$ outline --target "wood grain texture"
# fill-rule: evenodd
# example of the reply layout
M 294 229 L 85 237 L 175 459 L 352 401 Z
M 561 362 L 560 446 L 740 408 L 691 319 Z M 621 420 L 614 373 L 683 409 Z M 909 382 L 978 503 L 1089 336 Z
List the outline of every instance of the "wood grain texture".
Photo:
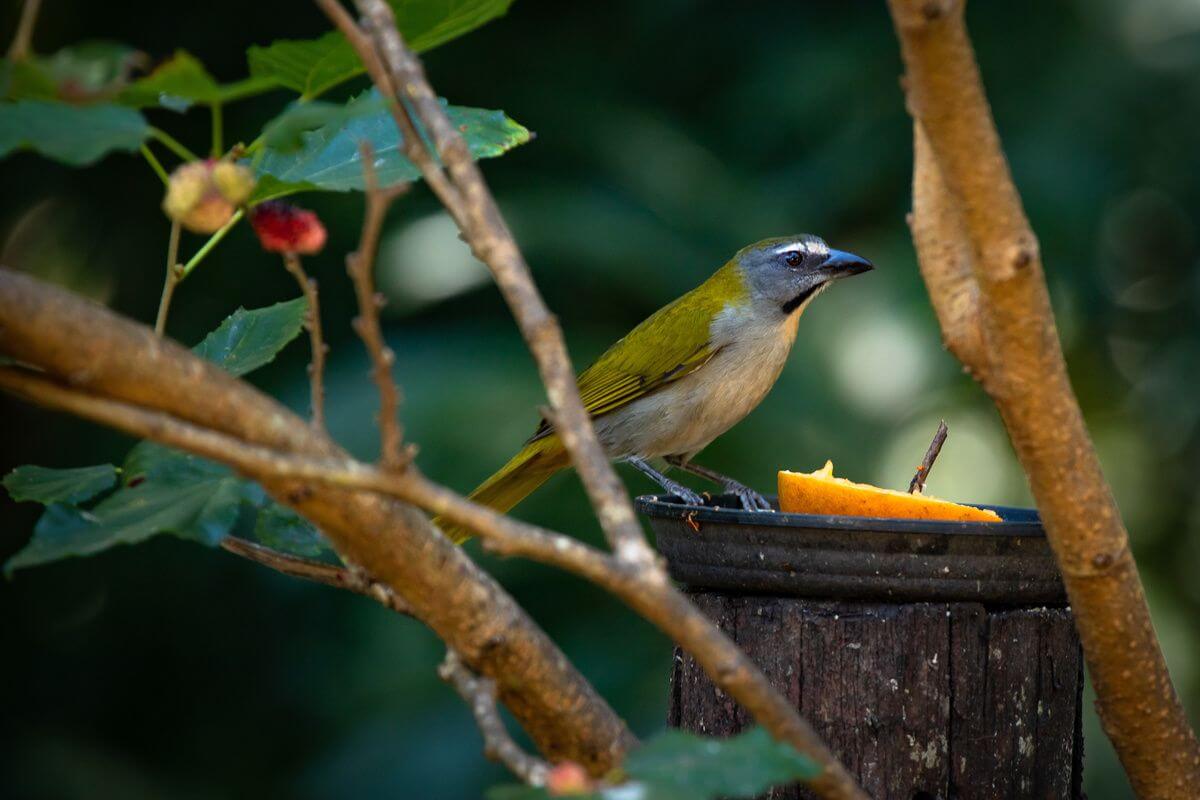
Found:
M 1081 798 L 1082 742 L 1080 723 L 1081 657 L 1069 610 L 1061 608 L 990 609 L 976 603 L 859 603 L 695 592 L 692 600 L 736 641 L 812 724 L 867 792 L 878 800 Z M 691 658 L 676 651 L 668 719 L 670 725 L 719 737 L 736 733 L 751 724 L 746 714 L 726 695 L 717 690 Z M 812 797 L 797 786 L 775 788 L 767 797 L 784 800 Z

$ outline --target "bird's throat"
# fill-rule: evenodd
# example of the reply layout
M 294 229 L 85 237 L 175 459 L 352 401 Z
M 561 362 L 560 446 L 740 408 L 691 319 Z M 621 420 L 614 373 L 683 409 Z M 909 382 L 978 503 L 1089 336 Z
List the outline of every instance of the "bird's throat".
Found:
M 819 285 L 807 289 L 781 305 L 781 310 L 784 315 L 787 316 L 800 309 L 810 300 L 816 296 L 827 284 L 817 284 Z

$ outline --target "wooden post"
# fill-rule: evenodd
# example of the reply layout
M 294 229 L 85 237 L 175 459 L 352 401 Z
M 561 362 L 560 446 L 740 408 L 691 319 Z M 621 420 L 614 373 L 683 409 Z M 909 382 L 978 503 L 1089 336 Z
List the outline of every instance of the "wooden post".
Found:
M 954 800 L 1082 799 L 1082 661 L 1079 643 L 1047 545 L 1032 512 L 1008 510 L 1005 524 L 986 529 L 955 524 L 828 518 L 715 510 L 683 511 L 673 503 L 641 498 L 638 507 L 649 515 L 672 575 L 689 586 L 690 596 L 764 671 L 814 727 L 863 788 L 876 800 Z M 691 658 L 676 649 L 671 681 L 669 725 L 711 735 L 731 735 L 752 723 L 732 699 L 718 691 Z M 795 785 L 774 790 L 773 800 L 812 797 Z

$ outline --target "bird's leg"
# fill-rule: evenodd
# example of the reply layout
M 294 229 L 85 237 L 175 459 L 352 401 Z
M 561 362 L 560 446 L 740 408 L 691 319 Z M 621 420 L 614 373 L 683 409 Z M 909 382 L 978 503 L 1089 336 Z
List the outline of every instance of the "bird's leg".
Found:
M 697 464 L 692 463 L 681 456 L 667 456 L 666 461 L 672 466 L 700 477 L 722 486 L 725 491 L 738 497 L 744 509 L 748 511 L 769 511 L 773 510 L 769 501 L 762 495 L 753 489 L 727 476 Z
M 642 458 L 630 456 L 626 461 L 659 485 L 667 492 L 677 496 L 689 505 L 704 505 L 704 501 L 701 496 L 687 487 L 669 478 L 654 468 Z

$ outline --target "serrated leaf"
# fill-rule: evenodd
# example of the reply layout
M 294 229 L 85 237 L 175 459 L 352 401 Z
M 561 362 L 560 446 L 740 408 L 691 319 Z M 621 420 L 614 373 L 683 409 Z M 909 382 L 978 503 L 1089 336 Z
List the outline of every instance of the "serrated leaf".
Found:
M 192 349 L 195 354 L 217 364 L 235 376 L 241 376 L 272 361 L 280 350 L 300 333 L 308 303 L 301 297 L 264 308 L 251 310 L 240 308 L 223 321 L 221 325 Z
M 177 111 L 183 111 L 195 103 L 211 104 L 222 101 L 222 88 L 197 59 L 185 50 L 177 50 L 174 56 L 153 70 L 149 75 L 136 81 L 121 92 L 118 97 L 118 102 L 136 107 L 160 106 Z
M 279 40 L 266 47 L 254 46 L 247 49 L 248 68 L 252 77 L 272 80 L 281 86 L 295 91 L 305 98 L 315 98 L 329 89 L 364 72 L 361 62 L 343 35 L 337 31 L 332 31 L 317 39 L 309 40 Z
M 312 558 L 328 555 L 333 551 L 317 528 L 290 508 L 270 502 L 259 513 L 255 524 L 254 537 L 256 541 L 277 551 Z
M 270 79 L 308 99 L 315 98 L 329 89 L 362 73 L 363 67 L 356 54 L 340 32 L 332 31 L 317 39 L 307 40 L 279 40 L 267 46 L 252 46 L 246 51 L 251 76 Z M 513 0 L 390 0 L 399 29 L 410 47 L 417 52 L 425 51 L 466 33 L 505 13 Z
M 676 730 L 665 731 L 628 754 L 622 768 L 628 780 L 618 785 L 604 788 L 591 794 L 573 796 L 585 800 L 708 800 L 754 797 L 773 786 L 817 777 L 821 771 L 815 762 L 799 753 L 789 745 L 777 742 L 762 728 L 754 728 L 739 735 L 725 739 L 710 738 Z M 543 788 L 503 786 L 487 792 L 487 800 L 546 800 L 551 797 Z
M 0 103 L 0 158 L 18 149 L 30 149 L 44 156 L 75 166 L 90 164 L 113 150 L 135 152 L 149 136 L 150 128 L 144 117 L 137 110 L 109 104 L 74 106 L 61 103 L 26 100 L 14 103 Z
M 65 47 L 49 56 L 37 57 L 14 63 L 6 61 L 4 68 L 7 76 L 4 85 L 3 96 L 11 100 L 28 99 L 60 100 L 70 103 L 82 104 L 113 97 L 127 82 L 131 72 L 144 58 L 144 54 L 127 45 L 109 41 L 88 41 Z
M 132 450 L 123 468 L 127 478 L 123 486 L 88 511 L 66 504 L 51 504 L 36 525 L 31 542 L 5 564 L 5 572 L 76 556 L 92 555 L 120 544 L 133 544 L 162 533 L 169 533 L 211 546 L 217 545 L 233 526 L 244 503 L 253 499 L 249 484 L 239 479 L 226 467 L 144 441 Z
M 340 104 L 317 101 L 304 103 L 298 102 L 292 104 L 263 128 L 262 145 L 275 152 L 286 153 L 301 149 L 305 143 L 303 134 L 323 128 L 337 129 L 351 118 L 385 110 L 385 103 L 376 93 L 363 101 Z
M 380 105 L 367 113 L 357 113 L 357 104 L 380 104 L 378 93 L 372 90 L 349 103 L 348 119 L 301 134 L 305 145 L 298 150 L 284 152 L 266 148 L 256 167 L 259 175 L 268 175 L 285 184 L 308 184 L 327 191 L 360 191 L 365 188 L 360 149 L 362 141 L 369 142 L 375 155 L 375 171 L 382 186 L 419 179 L 420 171 L 400 153 L 402 139 L 390 112 Z M 452 106 L 446 106 L 451 121 L 462 133 L 474 159 L 494 157 L 530 140 L 531 136 L 528 130 L 499 111 Z
M 91 499 L 114 486 L 117 479 L 117 468 L 110 464 L 62 469 L 57 469 L 31 465 L 19 466 L 3 478 L 3 484 L 15 502 L 32 501 L 47 505 L 54 503 L 78 504 Z

